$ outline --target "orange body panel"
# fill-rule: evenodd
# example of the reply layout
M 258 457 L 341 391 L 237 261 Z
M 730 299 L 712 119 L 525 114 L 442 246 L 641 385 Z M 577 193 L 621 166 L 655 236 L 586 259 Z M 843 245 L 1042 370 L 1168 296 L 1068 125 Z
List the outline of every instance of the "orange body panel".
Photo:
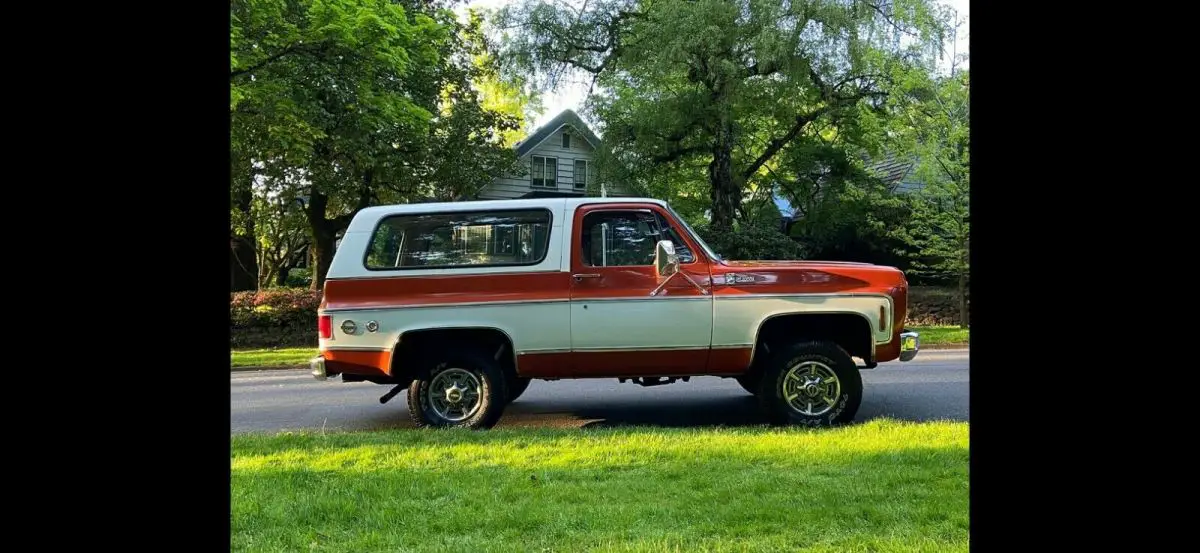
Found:
M 584 204 L 575 210 L 569 248 L 570 272 L 554 271 L 431 276 L 407 276 L 400 273 L 381 271 L 377 278 L 330 279 L 326 283 L 320 309 L 351 309 L 555 300 L 576 302 L 645 296 L 660 283 L 652 267 L 593 267 L 584 264 L 580 246 L 584 215 L 597 210 L 652 210 L 671 224 L 696 258 L 692 263 L 681 264 L 679 269 L 716 298 L 746 295 L 856 293 L 889 294 L 896 307 L 891 324 L 892 341 L 876 345 L 876 362 L 896 360 L 900 352 L 899 336 L 906 316 L 907 284 L 902 273 L 893 268 L 857 263 L 806 261 L 719 261 L 710 259 L 669 212 L 651 203 Z M 588 377 L 698 375 L 737 375 L 749 369 L 753 347 L 620 351 L 580 351 L 532 352 L 516 356 L 519 375 L 534 378 L 575 378 Z M 322 349 L 330 374 L 344 373 L 385 376 L 391 372 L 391 351 Z M 705 295 L 681 276 L 675 276 L 659 294 L 666 303 L 674 298 L 701 297 Z M 600 275 L 576 279 L 572 275 Z

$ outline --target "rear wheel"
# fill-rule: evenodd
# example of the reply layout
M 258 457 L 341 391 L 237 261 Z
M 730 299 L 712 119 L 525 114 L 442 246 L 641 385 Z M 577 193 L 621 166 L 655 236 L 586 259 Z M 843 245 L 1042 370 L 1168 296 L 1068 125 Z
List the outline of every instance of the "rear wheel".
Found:
M 863 387 L 860 373 L 849 354 L 835 343 L 822 341 L 796 343 L 775 354 L 766 364 L 763 378 L 758 387 L 760 402 L 773 424 L 795 424 L 811 426 L 832 426 L 853 420 L 862 401 Z
M 417 427 L 454 427 L 476 429 L 490 428 L 499 420 L 507 403 L 507 390 L 502 369 L 496 361 L 489 356 L 468 351 L 441 354 L 439 359 L 430 363 L 410 385 L 408 391 L 408 401 L 410 416 Z

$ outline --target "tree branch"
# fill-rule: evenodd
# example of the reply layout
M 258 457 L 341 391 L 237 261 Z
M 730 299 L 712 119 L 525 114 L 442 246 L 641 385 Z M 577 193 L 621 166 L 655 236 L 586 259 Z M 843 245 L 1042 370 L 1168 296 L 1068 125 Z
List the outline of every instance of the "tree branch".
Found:
M 328 42 L 322 42 L 310 44 L 297 43 L 290 45 L 254 64 L 237 70 L 231 70 L 230 75 L 231 80 L 239 76 L 256 71 L 290 54 L 299 53 L 313 53 L 325 50 L 328 46 Z

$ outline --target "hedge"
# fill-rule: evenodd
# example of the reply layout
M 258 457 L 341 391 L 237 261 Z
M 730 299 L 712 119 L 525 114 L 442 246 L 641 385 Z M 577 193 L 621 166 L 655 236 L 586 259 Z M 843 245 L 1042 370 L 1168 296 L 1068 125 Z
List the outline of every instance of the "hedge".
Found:
M 320 293 L 306 289 L 285 288 L 250 292 L 231 293 L 231 348 L 244 348 L 317 347 L 317 318 L 316 311 L 320 301 Z M 953 288 L 913 287 L 910 291 L 908 325 L 958 325 L 957 299 Z
M 280 288 L 263 290 L 231 293 L 230 313 L 231 323 L 231 348 L 315 347 L 317 340 L 317 310 L 321 297 L 320 292 L 299 288 Z

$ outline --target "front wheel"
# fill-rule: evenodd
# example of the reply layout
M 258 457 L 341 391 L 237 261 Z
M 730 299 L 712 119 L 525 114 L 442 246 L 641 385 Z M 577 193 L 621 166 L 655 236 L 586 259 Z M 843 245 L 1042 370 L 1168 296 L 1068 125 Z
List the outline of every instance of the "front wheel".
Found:
M 850 355 L 836 343 L 821 341 L 796 343 L 779 352 L 768 361 L 757 395 L 771 422 L 775 424 L 796 424 L 810 426 L 832 426 L 853 420 L 863 398 L 863 385 L 859 371 Z
M 418 427 L 453 427 L 475 429 L 491 428 L 501 417 L 507 401 L 507 392 L 501 367 L 490 356 L 469 352 L 445 353 L 410 384 L 408 391 L 409 415 Z

